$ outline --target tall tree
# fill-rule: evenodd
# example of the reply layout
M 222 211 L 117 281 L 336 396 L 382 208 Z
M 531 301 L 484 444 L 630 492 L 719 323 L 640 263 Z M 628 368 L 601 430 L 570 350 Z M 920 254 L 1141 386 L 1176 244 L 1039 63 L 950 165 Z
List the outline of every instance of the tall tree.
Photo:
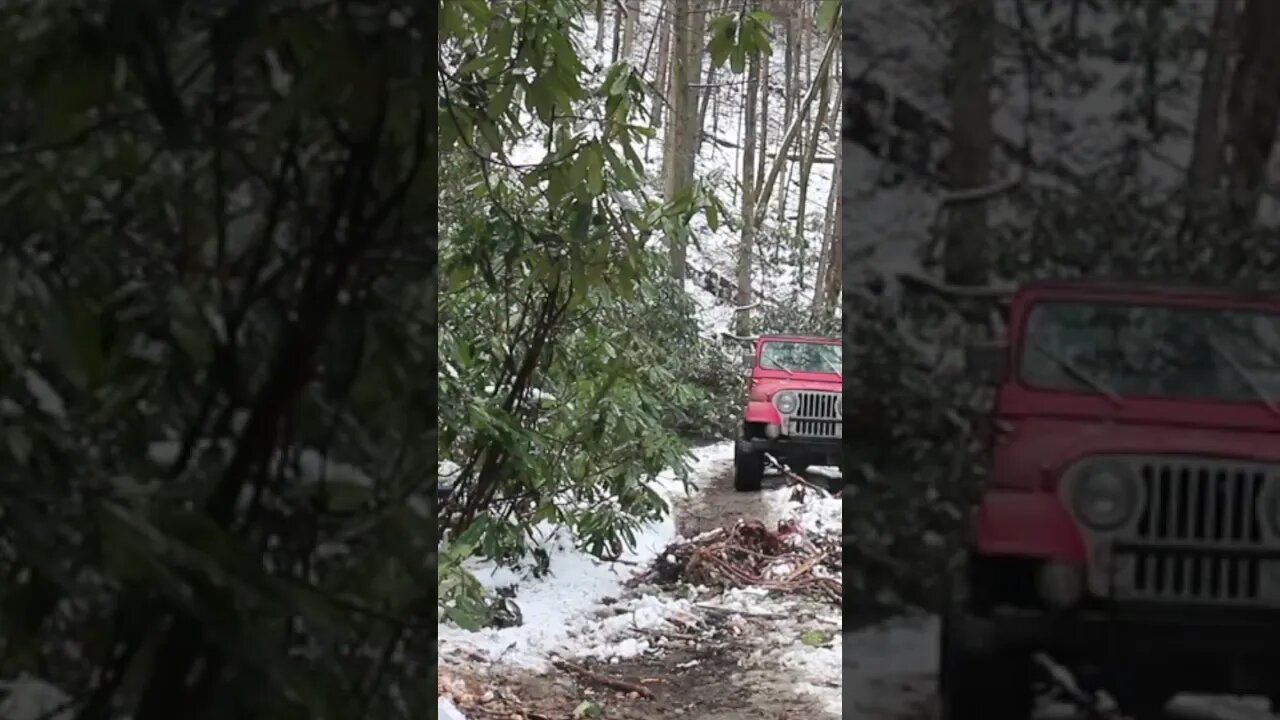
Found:
M 955 5 L 952 16 L 953 46 L 948 78 L 951 89 L 951 140 L 947 171 L 951 187 L 956 190 L 981 188 L 990 182 L 993 143 L 991 85 L 993 71 L 995 14 L 992 0 L 963 0 Z M 949 209 L 943 261 L 945 279 L 951 284 L 980 285 L 988 279 L 988 212 L 985 195 L 976 193 L 962 201 L 952 204 Z
M 650 114 L 652 126 L 657 129 L 662 127 L 666 107 L 669 103 L 671 45 L 676 14 L 675 9 L 677 5 L 682 7 L 688 4 L 682 0 L 664 0 L 661 4 L 656 22 L 658 29 L 658 44 L 655 74 L 653 80 Z
M 1230 57 L 1235 46 L 1236 0 L 1217 0 L 1199 91 L 1191 159 L 1187 179 L 1188 201 L 1193 213 L 1207 204 L 1220 179 L 1223 150 L 1221 122 L 1230 69 Z
M 740 181 L 742 190 L 742 214 L 740 243 L 737 261 L 736 285 L 737 289 L 736 302 L 740 309 L 735 318 L 736 330 L 740 335 L 750 334 L 750 317 L 748 308 L 753 298 L 753 263 L 756 228 L 754 221 L 755 210 L 756 127 L 758 119 L 757 112 L 760 90 L 761 65 L 768 60 L 754 53 L 749 61 L 745 104 L 743 109 L 742 156 Z
M 693 184 L 696 156 L 695 136 L 700 132 L 697 102 L 697 86 L 703 54 L 706 17 L 705 0 L 674 0 L 673 5 L 670 92 L 671 117 L 665 136 L 664 163 L 664 196 L 669 203 Z M 682 229 L 673 233 L 669 239 L 672 276 L 682 280 L 686 273 L 687 257 L 686 238 Z
M 807 144 L 800 156 L 800 166 L 798 184 L 798 204 L 799 210 L 796 221 L 795 232 L 797 240 L 803 242 L 809 186 L 810 174 L 818 152 L 819 138 L 828 122 L 828 116 L 831 109 L 831 100 L 832 86 L 838 73 L 833 70 L 828 78 L 815 77 L 814 81 L 821 84 L 817 114 L 806 138 Z
M 1280 43 L 1275 40 L 1280 31 L 1280 3 L 1264 0 L 1248 0 L 1242 18 L 1239 56 L 1228 103 L 1228 135 L 1231 156 L 1228 174 L 1231 215 L 1236 224 L 1242 226 L 1252 223 L 1256 215 L 1276 137 L 1277 123 L 1280 119 Z
M 621 37 L 621 58 L 628 60 L 632 58 L 641 10 L 640 0 L 627 0 L 622 6 L 622 11 L 624 15 Z

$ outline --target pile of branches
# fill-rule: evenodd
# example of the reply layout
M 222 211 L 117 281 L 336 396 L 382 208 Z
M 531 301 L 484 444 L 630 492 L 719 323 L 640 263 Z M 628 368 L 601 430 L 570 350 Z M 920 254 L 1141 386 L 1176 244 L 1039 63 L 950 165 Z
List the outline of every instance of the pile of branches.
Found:
M 716 588 L 759 587 L 786 593 L 806 594 L 829 599 L 838 606 L 843 597 L 841 578 L 842 548 L 839 538 L 805 532 L 796 522 L 780 521 L 776 530 L 770 530 L 759 520 L 740 520 L 730 528 L 720 528 L 669 545 L 648 570 L 636 578 L 636 582 L 652 582 L 665 585 L 684 583 Z

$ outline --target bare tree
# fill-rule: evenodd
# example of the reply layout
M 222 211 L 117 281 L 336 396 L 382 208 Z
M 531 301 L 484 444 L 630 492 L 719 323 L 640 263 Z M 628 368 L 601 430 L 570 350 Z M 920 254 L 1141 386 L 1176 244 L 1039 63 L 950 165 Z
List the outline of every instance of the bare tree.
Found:
M 842 162 L 836 161 L 833 167 L 832 180 L 826 205 L 822 236 L 823 246 L 820 247 L 812 300 L 815 311 L 824 309 L 833 310 L 837 305 L 834 298 L 828 291 L 831 286 L 828 270 L 830 262 L 840 263 L 843 239 L 841 220 L 842 202 Z M 832 111 L 829 115 L 829 127 L 833 143 L 837 141 L 840 113 Z M 834 77 L 832 83 L 837 81 Z
M 768 173 L 764 178 L 757 196 L 756 218 L 757 225 L 763 219 L 763 215 L 783 167 L 788 161 L 788 153 L 799 132 L 799 119 L 809 112 L 821 86 L 828 82 L 836 51 L 842 36 L 836 27 L 829 33 L 827 44 L 816 74 L 801 104 L 800 111 L 786 131 L 779 145 L 774 162 Z
M 594 48 L 596 52 L 603 52 L 604 46 L 605 18 L 605 0 L 596 0 L 595 9 L 595 16 L 597 24 L 594 42 Z
M 814 81 L 820 84 L 819 103 L 817 113 L 806 139 L 807 145 L 800 157 L 800 166 L 798 184 L 798 202 L 799 212 L 796 220 L 795 233 L 798 240 L 803 241 L 810 175 L 817 154 L 821 132 L 827 123 L 831 102 L 832 85 L 838 73 L 833 71 L 828 78 L 815 77 Z
M 680 0 L 664 0 L 656 22 L 658 29 L 658 47 L 655 73 L 652 86 L 651 119 L 654 128 L 662 128 L 664 110 L 669 101 L 669 82 L 672 35 L 676 15 L 675 6 L 685 7 L 687 3 Z
M 1256 216 L 1280 117 L 1280 42 L 1275 41 L 1280 29 L 1280 4 L 1270 0 L 1250 0 L 1246 3 L 1241 30 L 1240 54 L 1233 80 L 1227 110 L 1230 148 L 1229 183 L 1231 216 L 1238 225 L 1251 224 Z
M 948 162 L 948 176 L 953 190 L 979 189 L 990 182 L 993 142 L 991 89 L 994 49 L 993 29 L 995 22 L 993 0 L 962 0 L 953 11 L 954 44 L 948 79 L 951 85 L 951 152 Z M 955 203 L 949 207 L 946 243 L 943 254 L 944 276 L 948 282 L 960 285 L 977 285 L 985 283 L 988 277 L 988 214 L 985 194 L 978 193 L 967 201 Z
M 755 180 L 757 124 L 757 108 L 760 90 L 761 64 L 769 60 L 754 54 L 749 62 L 746 95 L 743 114 L 741 179 L 742 195 L 742 209 L 741 238 L 737 261 L 736 285 L 737 289 L 736 301 L 739 307 L 747 307 L 753 299 L 752 272 L 756 227 L 753 221 L 755 214 Z M 735 320 L 737 332 L 742 335 L 750 334 L 750 320 L 749 311 L 741 310 Z
M 1193 212 L 1207 203 L 1220 180 L 1223 149 L 1221 121 L 1230 67 L 1230 55 L 1234 45 L 1236 13 L 1236 0 L 1217 0 L 1200 88 L 1194 131 L 1194 138 L 1187 182 L 1188 198 Z
M 621 45 L 621 57 L 628 61 L 632 58 L 641 8 L 640 0 L 626 0 L 622 7 L 623 12 L 625 16 L 622 20 Z

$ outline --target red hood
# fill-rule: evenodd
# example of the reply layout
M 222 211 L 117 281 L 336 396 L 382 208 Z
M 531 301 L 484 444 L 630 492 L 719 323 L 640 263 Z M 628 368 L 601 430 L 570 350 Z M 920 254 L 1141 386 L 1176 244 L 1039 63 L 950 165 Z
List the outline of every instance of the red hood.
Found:
M 842 388 L 842 376 L 828 373 L 796 372 L 789 377 L 784 372 L 764 370 L 757 370 L 752 379 L 751 394 L 753 398 L 766 399 L 783 390 L 812 390 L 841 392 Z
M 1006 431 L 995 446 L 994 465 L 995 476 L 1010 484 L 1025 485 L 1039 484 L 1048 477 L 1056 479 L 1072 463 L 1088 455 L 1131 453 L 1174 454 L 1245 458 L 1265 462 L 1280 462 L 1280 433 L 1275 429 L 1214 428 L 1178 426 L 1165 423 L 1112 420 L 1028 417 L 1004 422 Z

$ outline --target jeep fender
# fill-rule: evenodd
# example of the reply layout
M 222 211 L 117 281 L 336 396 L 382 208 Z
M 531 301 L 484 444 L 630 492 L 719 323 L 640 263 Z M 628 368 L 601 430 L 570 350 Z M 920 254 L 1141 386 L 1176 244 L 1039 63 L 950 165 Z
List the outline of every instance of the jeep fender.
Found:
M 1033 490 L 988 490 L 973 516 L 971 546 L 978 554 L 992 556 L 1015 556 L 1050 559 L 1083 565 L 1087 564 L 1088 559 L 1085 541 L 1074 520 L 1056 494 Z
M 782 425 L 782 420 L 781 416 L 772 402 L 766 401 L 752 401 L 747 404 L 743 420 L 747 423 L 756 423 Z

